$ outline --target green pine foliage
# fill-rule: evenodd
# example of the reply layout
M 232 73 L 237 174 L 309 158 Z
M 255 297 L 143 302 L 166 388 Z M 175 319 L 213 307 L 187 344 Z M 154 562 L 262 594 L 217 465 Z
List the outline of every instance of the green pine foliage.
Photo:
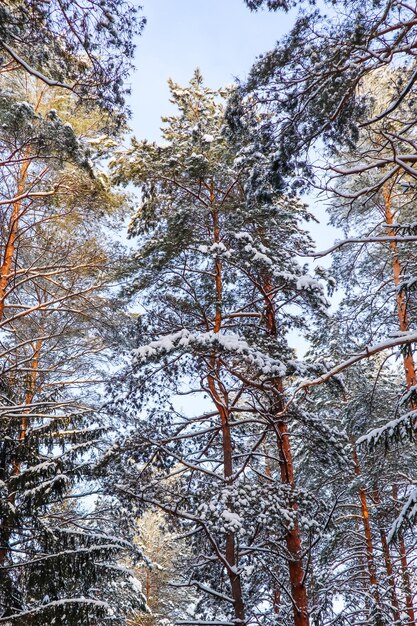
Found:
M 231 135 L 225 117 L 227 91 L 207 89 L 198 70 L 186 88 L 170 82 L 172 98 L 180 113 L 165 119 L 162 145 L 133 140 L 131 148 L 111 161 L 117 182 L 138 184 L 142 195 L 141 204 L 130 225 L 130 235 L 137 238 L 138 248 L 126 270 L 128 293 L 136 297 L 143 311 L 138 321 L 137 347 L 133 353 L 133 363 L 111 387 L 114 413 L 136 429 L 107 455 L 111 485 L 140 511 L 148 506 L 160 508 L 171 516 L 190 539 L 192 555 L 181 583 L 196 587 L 201 599 L 194 610 L 201 618 L 231 620 L 231 585 L 225 564 L 228 536 L 233 535 L 239 577 L 248 615 L 264 623 L 290 623 L 293 609 L 284 590 L 278 619 L 272 609 L 272 588 L 289 589 L 285 536 L 297 520 L 308 552 L 322 540 L 321 528 L 331 525 L 332 512 L 322 499 L 327 479 L 299 483 L 296 487 L 281 482 L 274 416 L 281 394 L 274 391 L 274 379 L 285 379 L 289 388 L 298 378 L 318 370 L 296 360 L 286 337 L 290 328 L 307 329 L 306 318 L 326 319 L 328 305 L 322 282 L 295 258 L 311 249 L 312 243 L 302 224 L 312 218 L 306 207 L 296 196 L 282 194 L 280 173 L 269 166 L 275 157 L 273 136 L 251 111 L 241 119 L 239 136 Z M 284 418 L 295 437 L 301 437 L 300 456 L 319 458 L 320 453 L 343 458 L 342 438 L 312 412 L 293 405 Z M 230 416 L 233 474 L 225 478 L 225 436 L 210 381 L 212 376 Z M 276 328 L 267 330 L 268 298 L 273 302 Z M 181 397 L 191 393 L 192 411 L 181 410 Z
M 112 123 L 111 116 L 124 114 L 126 89 L 125 81 L 131 69 L 134 50 L 134 38 L 143 28 L 146 20 L 138 16 L 141 7 L 120 0 L 105 0 L 98 2 L 87 0 L 75 3 L 68 0 L 62 1 L 44 2 L 40 0 L 6 1 L 0 5 L 0 45 L 2 53 L 1 65 L 7 70 L 12 66 L 19 67 L 29 74 L 37 77 L 50 86 L 63 88 L 74 92 L 84 103 L 95 107 L 99 106 L 110 114 L 107 122 Z

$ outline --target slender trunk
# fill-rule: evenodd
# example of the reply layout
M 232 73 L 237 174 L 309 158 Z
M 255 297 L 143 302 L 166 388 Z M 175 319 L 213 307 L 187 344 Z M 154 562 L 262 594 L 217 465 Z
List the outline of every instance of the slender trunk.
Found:
M 385 530 L 383 526 L 382 520 L 378 518 L 378 525 L 383 555 L 387 574 L 388 582 L 390 589 L 394 621 L 399 624 L 401 623 L 400 610 L 395 581 L 395 577 L 392 560 Z M 380 493 L 378 488 L 375 488 L 373 494 L 373 498 L 377 506 L 381 503 Z
M 365 489 L 361 486 L 359 489 L 359 496 L 361 507 L 361 517 L 363 526 L 366 549 L 366 555 L 369 579 L 373 598 L 378 611 L 380 605 L 380 598 L 378 586 L 377 575 L 373 543 L 369 517 L 369 509 Z M 361 477 L 361 471 L 355 445 L 353 442 L 352 446 L 353 452 L 354 470 L 357 477 Z M 377 615 L 377 624 L 381 624 L 380 619 Z
M 407 626 L 415 626 L 416 622 L 413 599 L 413 594 L 407 556 L 407 552 L 403 536 L 400 535 L 398 539 L 398 548 L 400 557 L 401 575 L 406 607 L 405 611 L 408 617 Z M 398 490 L 397 485 L 392 485 L 392 491 L 393 497 L 395 504 L 398 500 Z
M 409 331 L 409 322 L 408 318 L 406 294 L 402 291 L 397 290 L 396 297 L 396 305 L 400 331 L 405 332 Z M 416 368 L 411 350 L 404 354 L 403 359 L 407 388 L 409 388 L 417 384 Z M 402 268 L 398 252 L 398 246 L 396 241 L 391 241 L 390 246 L 392 253 L 392 262 L 393 280 L 395 287 L 399 286 L 402 274 Z M 384 192 L 385 218 L 386 222 L 390 227 L 388 231 L 388 236 L 395 236 L 395 232 L 392 226 L 394 222 L 394 215 L 392 207 L 391 192 L 386 186 Z
M 10 279 L 10 274 L 15 256 L 16 244 L 19 233 L 19 227 L 20 219 L 22 215 L 23 199 L 15 201 L 12 205 L 12 210 L 8 228 L 8 237 L 6 242 L 0 269 L 0 321 L 4 318 L 5 300 Z M 16 193 L 15 197 L 18 198 L 24 195 L 28 174 L 29 167 L 31 162 L 31 147 L 26 147 L 22 153 L 22 164 L 17 175 L 16 186 Z M 44 96 L 47 91 L 47 87 L 43 85 L 38 92 L 34 108 L 35 113 L 38 111 Z
M 1 261 L 0 274 L 0 320 L 2 320 L 4 313 L 6 293 L 10 278 L 10 274 L 15 255 L 16 241 L 18 235 L 19 221 L 21 215 L 22 201 L 19 200 L 13 203 L 8 228 L 8 236 Z M 8 550 L 7 545 L 11 535 L 12 529 L 2 525 L 1 532 L 0 561 L 0 566 L 4 565 Z M 29 165 L 29 160 L 24 160 L 17 177 L 16 196 L 22 195 L 24 191 Z M 9 499 L 10 503 L 13 504 L 14 497 L 12 495 Z M 13 474 L 17 473 L 14 467 Z M 25 417 L 22 421 L 24 424 Z
M 293 527 L 287 531 L 286 544 L 289 555 L 288 563 L 291 592 L 293 603 L 294 626 L 309 626 L 308 605 L 307 589 L 305 583 L 305 572 L 302 560 L 302 548 L 301 535 L 298 521 L 295 521 Z M 276 378 L 274 384 L 278 399 L 276 406 L 276 426 L 281 482 L 295 488 L 293 459 L 287 423 L 284 416 L 284 388 L 282 378 Z M 270 294 L 272 286 L 267 278 L 264 282 L 265 317 L 268 331 L 272 337 L 277 337 L 277 326 L 273 300 Z M 298 505 L 293 504 L 295 512 Z
M 413 599 L 413 594 L 411 584 L 411 580 L 408 563 L 407 554 L 404 538 L 400 536 L 398 541 L 399 545 L 400 560 L 402 579 L 405 595 L 406 607 L 406 611 L 408 618 L 407 626 L 415 626 L 416 623 Z
M 289 573 L 291 589 L 291 594 L 294 601 L 293 609 L 294 615 L 294 626 L 309 626 L 307 589 L 305 583 L 305 572 L 301 556 L 302 552 L 301 534 L 298 522 L 296 520 L 293 526 L 287 533 L 286 538 L 286 544 L 290 557 L 288 561 Z M 289 434 L 286 422 L 281 419 L 276 424 L 278 432 L 277 440 L 280 458 L 280 473 L 282 483 L 295 487 L 294 475 L 293 460 L 291 449 Z M 277 383 L 277 388 L 282 394 L 282 382 L 280 379 Z M 293 504 L 295 511 L 298 505 Z
M 233 474 L 233 447 L 229 419 L 230 421 L 228 394 L 220 379 L 220 366 L 215 354 L 210 361 L 210 372 L 207 378 L 211 397 L 219 413 L 221 421 L 223 454 L 224 477 L 227 483 L 231 481 Z M 235 540 L 235 533 L 229 532 L 226 538 L 226 547 L 225 554 L 228 565 L 228 573 L 234 605 L 235 622 L 240 625 L 246 622 L 241 578 L 238 569 Z M 215 262 L 215 292 L 216 296 L 214 333 L 218 333 L 221 329 L 222 319 L 222 297 L 223 293 L 222 276 L 222 261 L 218 257 Z M 218 210 L 215 204 L 214 189 L 212 185 L 211 192 L 211 200 L 213 223 L 213 238 L 215 243 L 220 243 L 220 233 L 218 217 Z
M 416 621 L 413 603 L 413 596 L 407 558 L 407 553 L 404 538 L 400 536 L 399 541 L 399 548 L 402 577 L 406 602 L 406 612 L 408 616 L 410 626 L 416 626 Z M 397 289 L 396 297 L 397 313 L 400 331 L 405 332 L 409 331 L 409 322 L 408 318 L 406 294 L 404 292 Z M 407 389 L 417 385 L 416 369 L 411 348 L 403 353 L 403 360 Z M 394 214 L 392 206 L 392 188 L 385 186 L 383 191 L 384 197 L 385 216 L 386 222 L 390 227 L 388 232 L 390 236 L 394 236 L 395 232 L 393 228 L 394 220 Z M 398 246 L 396 241 L 391 241 L 390 245 L 392 253 L 392 261 L 393 281 L 395 286 L 398 287 L 400 283 L 402 274 L 402 267 L 398 252 Z M 417 410 L 417 405 L 414 399 L 411 403 L 411 410 Z M 393 492 L 394 500 L 397 500 L 397 487 L 393 486 Z
M 379 529 L 382 549 L 388 578 L 388 582 L 390 586 L 391 598 L 393 610 L 393 616 L 396 623 L 400 624 L 401 622 L 398 597 L 395 582 L 395 576 L 392 561 L 391 555 L 389 549 L 386 533 L 384 529 L 380 525 Z
M 5 246 L 0 269 L 0 320 L 4 317 L 5 300 L 8 286 L 10 278 L 10 274 L 15 256 L 16 245 L 19 229 L 19 224 L 22 208 L 22 200 L 18 200 L 13 203 L 8 229 L 8 237 Z M 23 156 L 24 159 L 17 177 L 16 193 L 16 197 L 23 195 L 25 188 L 30 161 L 26 151 Z
M 226 482 L 231 480 L 233 473 L 233 450 L 227 403 L 227 396 L 224 389 L 219 390 L 216 384 L 216 379 L 219 386 L 219 369 L 214 355 L 211 361 L 211 371 L 216 373 L 216 375 L 209 374 L 208 379 L 208 384 L 211 396 L 220 415 L 222 431 L 223 453 L 224 475 Z M 235 540 L 235 534 L 231 531 L 226 538 L 226 558 L 228 565 L 228 574 L 231 587 L 236 623 L 241 624 L 245 624 L 245 611 L 240 574 L 238 573 Z

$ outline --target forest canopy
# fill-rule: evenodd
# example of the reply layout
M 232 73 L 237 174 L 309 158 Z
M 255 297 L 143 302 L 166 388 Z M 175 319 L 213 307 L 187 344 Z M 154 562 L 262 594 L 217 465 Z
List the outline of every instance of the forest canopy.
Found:
M 0 623 L 9 626 L 254 626 L 417 626 L 417 366 L 414 354 L 417 341 L 417 191 L 417 8 L 400 0 L 334 0 L 317 4 L 300 0 L 241 0 L 242 11 L 288 15 L 288 32 L 247 68 L 246 78 L 224 87 L 210 87 L 198 68 L 184 85 L 171 78 L 160 140 L 136 137 L 128 124 L 135 101 L 128 98 L 134 64 L 140 62 L 147 7 L 118 0 L 2 0 L 0 10 Z M 336 229 L 338 239 L 329 246 L 324 220 Z M 189 50 L 197 68 L 199 51 Z

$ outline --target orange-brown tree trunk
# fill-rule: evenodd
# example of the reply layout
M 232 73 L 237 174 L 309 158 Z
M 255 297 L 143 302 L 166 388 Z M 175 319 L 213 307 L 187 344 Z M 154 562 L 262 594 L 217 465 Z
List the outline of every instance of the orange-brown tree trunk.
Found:
M 286 544 L 289 554 L 289 558 L 288 562 L 291 593 L 294 602 L 293 606 L 294 622 L 294 626 L 309 626 L 308 606 L 307 589 L 305 583 L 305 572 L 302 559 L 302 546 L 300 529 L 297 520 L 291 529 L 287 532 L 286 539 Z M 283 484 L 287 484 L 293 487 L 295 486 L 293 462 L 289 434 L 286 422 L 281 419 L 276 424 L 278 432 L 277 441 L 280 458 L 280 470 L 281 480 Z M 282 389 L 282 381 L 277 381 L 277 389 Z M 296 511 L 296 504 L 294 508 Z
M 221 381 L 221 369 L 220 364 L 214 353 L 210 361 L 210 372 L 207 377 L 208 385 L 211 397 L 219 413 L 221 422 L 224 476 L 227 484 L 233 478 L 233 446 L 231 434 L 228 393 Z M 226 537 L 226 547 L 225 554 L 228 567 L 227 573 L 229 578 L 234 605 L 235 623 L 243 626 L 246 622 L 241 578 L 238 569 L 235 540 L 235 533 L 229 532 Z M 223 295 L 222 272 L 222 263 L 220 258 L 216 258 L 215 265 L 215 294 L 216 298 L 215 311 L 215 321 L 213 330 L 216 334 L 220 331 L 222 322 L 222 299 Z M 211 185 L 210 197 L 212 210 L 213 226 L 213 243 L 220 243 L 220 234 L 218 210 L 215 202 L 214 185 Z
M 402 578 L 405 595 L 406 607 L 406 611 L 408 618 L 407 626 L 415 626 L 416 622 L 415 619 L 415 615 L 413 598 L 413 594 L 411 584 L 411 580 L 408 563 L 406 546 L 405 545 L 404 539 L 401 535 L 399 538 L 399 548 L 401 568 Z
M 409 324 L 407 308 L 406 292 L 397 290 L 396 297 L 396 305 L 400 331 L 405 332 L 409 331 Z M 411 350 L 406 352 L 403 357 L 403 361 L 407 386 L 409 388 L 417 384 L 416 370 L 413 357 Z M 401 263 L 399 258 L 397 241 L 390 242 L 390 246 L 392 253 L 392 262 L 393 280 L 395 287 L 398 287 L 401 281 L 402 271 Z M 394 213 L 392 208 L 391 189 L 385 186 L 384 192 L 385 218 L 386 222 L 390 227 L 388 231 L 388 235 L 394 237 L 396 233 L 392 227 L 394 222 Z
M 396 623 L 400 624 L 401 622 L 399 603 L 395 581 L 395 577 L 392 559 L 388 544 L 386 532 L 380 519 L 378 519 L 378 525 L 382 551 L 387 575 L 388 583 L 390 587 L 391 599 L 394 619 Z M 375 488 L 373 492 L 373 498 L 376 505 L 379 505 L 381 501 L 379 489 Z
M 207 378 L 211 397 L 219 413 L 221 421 L 223 454 L 224 476 L 227 482 L 232 478 L 233 472 L 233 449 L 229 419 L 230 418 L 227 406 L 227 393 L 219 381 L 220 369 L 214 355 L 210 361 L 211 372 Z M 241 578 L 237 568 L 236 548 L 235 543 L 235 533 L 229 532 L 226 538 L 226 560 L 228 564 L 228 573 L 234 605 L 235 618 L 238 624 L 245 624 L 245 609 L 244 605 Z
M 309 626 L 308 603 L 307 589 L 305 582 L 305 571 L 302 559 L 302 545 L 300 529 L 297 520 L 292 528 L 288 530 L 286 537 L 286 544 L 289 555 L 288 563 L 291 593 L 293 601 L 293 608 L 294 626 Z M 276 378 L 274 384 L 277 396 L 275 424 L 276 428 L 281 482 L 294 488 L 295 484 L 293 458 L 287 424 L 284 414 L 284 387 L 282 378 Z M 271 294 L 272 287 L 268 278 L 266 278 L 263 285 L 265 308 L 265 317 L 268 331 L 272 337 L 277 337 L 277 326 L 273 300 Z M 294 511 L 298 506 L 294 504 Z
M 361 516 L 363 527 L 365 540 L 367 565 L 368 567 L 369 580 L 372 590 L 372 594 L 377 608 L 380 607 L 380 597 L 379 593 L 376 566 L 372 535 L 370 524 L 368 503 L 365 489 L 361 486 L 359 489 L 359 496 L 361 507 Z M 353 458 L 355 475 L 359 478 L 361 475 L 361 471 L 357 454 L 356 447 L 352 441 Z
M 400 615 L 399 604 L 396 587 L 395 581 L 395 577 L 392 560 L 385 530 L 380 525 L 379 530 L 381 543 L 384 559 L 391 595 L 391 599 L 393 610 L 393 614 L 395 622 L 399 624 L 401 623 L 401 619 Z
M 13 204 L 8 227 L 8 236 L 5 245 L 0 271 L 0 320 L 4 317 L 5 300 L 10 279 L 10 275 L 15 257 L 16 243 L 19 230 L 19 225 L 22 209 L 22 199 L 16 200 Z M 30 161 L 27 151 L 24 154 L 24 159 L 17 178 L 16 193 L 17 198 L 23 195 L 27 178 Z
M 398 543 L 404 590 L 406 602 L 406 610 L 409 620 L 410 626 L 416 626 L 416 621 L 413 600 L 413 596 L 405 543 L 403 537 L 401 536 Z M 400 331 L 405 332 L 409 331 L 409 325 L 406 296 L 405 292 L 397 289 L 396 298 L 397 313 Z M 416 369 L 411 348 L 403 353 L 403 360 L 407 389 L 417 385 Z M 383 190 L 384 199 L 385 217 L 386 222 L 389 227 L 388 235 L 395 236 L 395 232 L 393 228 L 394 220 L 394 213 L 392 205 L 392 188 L 386 185 Z M 399 258 L 398 247 L 396 240 L 390 242 L 390 246 L 392 253 L 392 261 L 393 281 L 396 288 L 401 283 L 402 270 L 401 262 Z M 411 406 L 412 411 L 417 409 L 417 403 L 412 399 Z M 393 492 L 394 500 L 397 500 L 397 488 L 393 485 Z
M 19 221 L 21 214 L 22 204 L 22 200 L 18 200 L 13 203 L 8 228 L 8 234 L 1 262 L 0 273 L 0 320 L 3 320 L 6 295 L 14 259 L 19 226 Z M 2 525 L 0 553 L 0 566 L 4 565 L 8 550 L 7 545 L 11 535 L 12 529 Z M 29 159 L 24 160 L 18 175 L 16 189 L 16 197 L 22 195 L 24 191 L 29 165 Z M 14 496 L 8 500 L 13 504 Z M 23 418 L 22 423 L 23 425 L 26 418 Z

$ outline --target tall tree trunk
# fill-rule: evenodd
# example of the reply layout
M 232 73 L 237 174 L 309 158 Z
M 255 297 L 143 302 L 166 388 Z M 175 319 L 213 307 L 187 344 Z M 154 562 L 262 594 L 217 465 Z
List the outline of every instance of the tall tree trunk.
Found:
M 222 435 L 224 476 L 226 483 L 230 483 L 233 475 L 233 446 L 230 425 L 229 401 L 227 391 L 221 381 L 221 368 L 215 353 L 210 360 L 210 371 L 207 377 L 210 395 L 220 415 Z M 234 605 L 235 623 L 240 626 L 246 624 L 245 611 L 241 579 L 238 569 L 235 540 L 235 533 L 229 532 L 226 537 L 226 560 L 228 564 L 228 573 Z M 215 262 L 215 293 L 216 297 L 215 312 L 215 322 L 213 330 L 216 334 L 220 331 L 222 322 L 222 299 L 223 295 L 222 274 L 222 261 L 218 257 Z M 214 186 L 211 185 L 211 201 L 213 224 L 213 237 L 214 243 L 220 243 L 220 234 L 218 216 L 218 210 L 215 203 Z
M 406 602 L 406 610 L 409 620 L 410 626 L 416 626 L 416 620 L 413 602 L 413 596 L 405 543 L 403 537 L 401 536 L 398 543 L 404 590 Z M 400 331 L 405 332 L 409 331 L 409 325 L 406 296 L 404 292 L 397 289 L 396 298 L 397 313 Z M 417 385 L 416 369 L 411 348 L 403 353 L 403 360 L 407 389 Z M 389 236 L 395 236 L 395 230 L 393 229 L 394 219 L 394 214 L 392 204 L 392 186 L 385 185 L 383 190 L 385 213 L 385 219 L 390 228 L 388 232 Z M 393 240 L 390 244 L 392 255 L 392 262 L 393 280 L 395 287 L 399 286 L 402 274 L 402 267 L 399 257 L 397 241 Z M 393 485 L 393 492 L 394 500 L 397 500 L 397 487 Z M 414 399 L 411 403 L 411 409 L 416 411 L 417 405 Z
M 12 209 L 8 227 L 8 234 L 4 249 L 0 270 L 0 322 L 4 317 L 5 301 L 15 254 L 16 244 L 22 207 L 22 200 L 16 200 L 12 205 Z M 0 528 L 0 567 L 4 565 L 8 552 L 8 544 L 12 533 L 12 529 L 9 523 L 3 522 Z M 21 196 L 24 192 L 29 166 L 30 162 L 26 151 L 23 155 L 24 159 L 17 177 L 16 192 L 16 197 Z M 11 505 L 14 505 L 14 495 L 8 498 Z M 23 417 L 21 427 L 21 432 L 27 418 Z M 27 425 L 24 431 L 26 432 Z
M 299 525 L 297 520 L 291 529 L 286 534 L 286 544 L 289 555 L 288 563 L 290 583 L 293 606 L 294 626 L 309 626 L 308 603 L 307 589 L 305 583 L 305 572 L 302 559 L 302 543 Z M 287 423 L 284 414 L 285 409 L 284 398 L 284 387 L 282 378 L 275 378 L 274 383 L 277 395 L 275 415 L 276 437 L 279 456 L 281 482 L 294 488 L 295 484 L 293 459 Z M 268 278 L 266 278 L 263 285 L 265 308 L 265 317 L 269 334 L 273 337 L 277 337 L 277 325 L 273 299 L 271 295 L 272 287 Z M 297 511 L 297 505 L 293 504 L 294 510 Z
M 396 305 L 400 331 L 405 332 L 409 331 L 409 324 L 407 308 L 406 294 L 402 291 L 397 290 L 396 297 Z M 407 389 L 417 384 L 416 368 L 411 350 L 403 354 L 403 361 L 405 373 Z M 396 233 L 393 228 L 394 220 L 394 215 L 392 207 L 391 188 L 384 186 L 385 219 L 388 226 L 389 225 L 388 235 L 394 237 Z M 402 274 L 402 266 L 399 258 L 397 241 L 393 240 L 390 244 L 392 255 L 392 264 L 393 280 L 395 287 L 399 286 Z M 417 406 L 412 407 L 417 409 Z
M 16 201 L 12 204 L 12 208 L 8 228 L 8 235 L 4 250 L 3 257 L 1 261 L 0 274 L 0 320 L 2 320 L 4 315 L 5 300 L 10 279 L 10 275 L 15 255 L 16 245 L 19 229 L 19 223 L 21 215 L 23 202 L 21 199 Z M 26 150 L 23 155 L 23 162 L 17 177 L 16 194 L 15 198 L 20 198 L 24 193 L 30 162 L 28 151 Z
M 28 172 L 31 161 L 31 147 L 27 146 L 22 153 L 22 164 L 17 175 L 16 184 L 16 191 L 15 198 L 19 198 L 12 204 L 12 210 L 8 230 L 8 237 L 6 242 L 0 269 L 0 321 L 3 319 L 7 290 L 10 279 L 10 274 L 15 256 L 16 244 L 19 232 L 19 224 L 22 214 L 23 202 L 23 198 L 20 197 L 24 195 L 27 180 Z M 38 112 L 44 96 L 48 89 L 47 85 L 42 85 L 38 91 L 33 111 Z
M 378 515 L 378 525 L 382 551 L 387 574 L 388 582 L 390 589 L 393 612 L 393 616 L 396 623 L 400 624 L 401 620 L 399 604 L 395 581 L 395 577 L 392 559 L 388 544 L 386 532 L 382 521 Z M 376 505 L 381 503 L 380 493 L 378 488 L 375 488 L 373 492 L 373 498 Z
M 368 503 L 365 489 L 361 486 L 359 489 L 359 496 L 361 507 L 361 516 L 363 527 L 365 540 L 367 565 L 368 567 L 369 581 L 372 589 L 372 595 L 378 611 L 381 604 L 379 593 L 374 551 L 372 535 L 370 524 Z M 353 457 L 355 474 L 358 478 L 362 476 L 356 449 L 353 441 L 352 443 Z M 380 618 L 377 614 L 377 622 L 378 626 L 382 623 Z

